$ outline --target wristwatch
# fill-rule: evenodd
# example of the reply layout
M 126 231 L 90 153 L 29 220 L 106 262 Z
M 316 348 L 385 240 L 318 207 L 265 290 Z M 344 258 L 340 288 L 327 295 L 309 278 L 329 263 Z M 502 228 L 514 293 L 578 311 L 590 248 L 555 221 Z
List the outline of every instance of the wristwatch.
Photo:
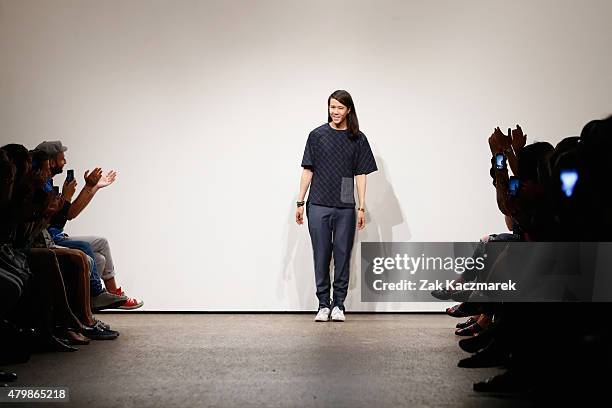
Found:
M 306 201 L 297 201 L 296 204 L 298 208 L 304 206 L 305 202 Z
M 365 208 L 357 208 L 357 211 L 360 211 L 365 212 Z

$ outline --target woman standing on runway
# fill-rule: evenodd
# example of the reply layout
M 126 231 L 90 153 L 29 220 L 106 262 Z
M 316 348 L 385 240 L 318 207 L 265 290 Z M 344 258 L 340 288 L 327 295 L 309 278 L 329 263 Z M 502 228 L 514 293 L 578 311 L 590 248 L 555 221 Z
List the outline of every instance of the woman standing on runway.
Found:
M 304 169 L 301 178 L 296 213 L 296 221 L 299 225 L 303 224 L 304 198 L 309 187 L 310 191 L 306 205 L 309 231 L 313 248 L 316 289 L 319 304 L 319 310 L 314 321 L 329 321 L 344 321 L 344 301 L 348 291 L 350 258 L 356 227 L 361 230 L 365 227 L 365 207 L 366 175 L 378 169 L 366 136 L 359 129 L 359 125 L 353 101 L 349 93 L 343 90 L 337 90 L 328 97 L 328 122 L 310 132 L 306 145 L 301 165 Z M 330 262 L 333 255 L 334 262 L 333 302 L 330 296 Z M 355 215 L 354 176 L 356 180 L 359 205 Z

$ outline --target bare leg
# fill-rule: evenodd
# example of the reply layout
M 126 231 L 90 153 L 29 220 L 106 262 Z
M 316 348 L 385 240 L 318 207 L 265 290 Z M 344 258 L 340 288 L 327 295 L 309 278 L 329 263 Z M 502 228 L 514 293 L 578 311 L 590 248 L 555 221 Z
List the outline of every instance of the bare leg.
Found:
M 104 283 L 107 291 L 111 293 L 115 293 L 117 289 L 117 287 L 116 282 L 114 277 L 112 277 L 104 281 Z

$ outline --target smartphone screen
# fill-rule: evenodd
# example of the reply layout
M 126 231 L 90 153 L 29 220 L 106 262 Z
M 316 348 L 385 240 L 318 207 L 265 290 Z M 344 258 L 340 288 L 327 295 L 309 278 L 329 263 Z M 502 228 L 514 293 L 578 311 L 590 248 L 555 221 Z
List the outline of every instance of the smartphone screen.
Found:
M 70 181 L 74 180 L 74 171 L 75 170 L 71 169 L 67 171 L 67 175 L 66 182 L 72 182 Z
M 560 175 L 561 186 L 562 190 L 567 197 L 571 197 L 572 195 L 579 177 L 578 173 L 576 169 L 564 169 L 566 170 L 561 170 Z
M 513 176 L 509 179 L 508 192 L 510 196 L 515 196 L 517 195 L 520 183 L 519 179 Z
M 503 153 L 497 153 L 495 157 L 495 161 L 496 169 L 501 170 L 505 169 L 506 163 L 506 159 Z

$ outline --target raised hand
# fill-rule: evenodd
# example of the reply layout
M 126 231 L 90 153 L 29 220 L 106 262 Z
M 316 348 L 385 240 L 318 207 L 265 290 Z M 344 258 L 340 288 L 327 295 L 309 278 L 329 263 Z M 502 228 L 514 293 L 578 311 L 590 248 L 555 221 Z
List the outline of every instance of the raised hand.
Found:
M 511 145 L 511 129 L 508 129 L 508 135 L 504 135 L 501 131 L 499 127 L 496 127 L 491 135 L 488 140 L 491 151 L 493 154 L 500 153 L 508 149 Z
M 97 183 L 97 187 L 99 188 L 103 188 L 108 186 L 114 182 L 116 178 L 117 174 L 114 170 L 111 170 L 101 177 Z
M 523 133 L 523 131 L 521 127 L 517 124 L 515 129 L 511 131 L 511 136 L 512 142 L 511 144 L 515 153 L 517 153 L 524 147 L 526 143 L 527 135 Z
M 89 169 L 84 173 L 84 178 L 87 186 L 92 187 L 96 187 L 102 176 L 102 172 L 101 168 L 96 168 L 90 173 Z

